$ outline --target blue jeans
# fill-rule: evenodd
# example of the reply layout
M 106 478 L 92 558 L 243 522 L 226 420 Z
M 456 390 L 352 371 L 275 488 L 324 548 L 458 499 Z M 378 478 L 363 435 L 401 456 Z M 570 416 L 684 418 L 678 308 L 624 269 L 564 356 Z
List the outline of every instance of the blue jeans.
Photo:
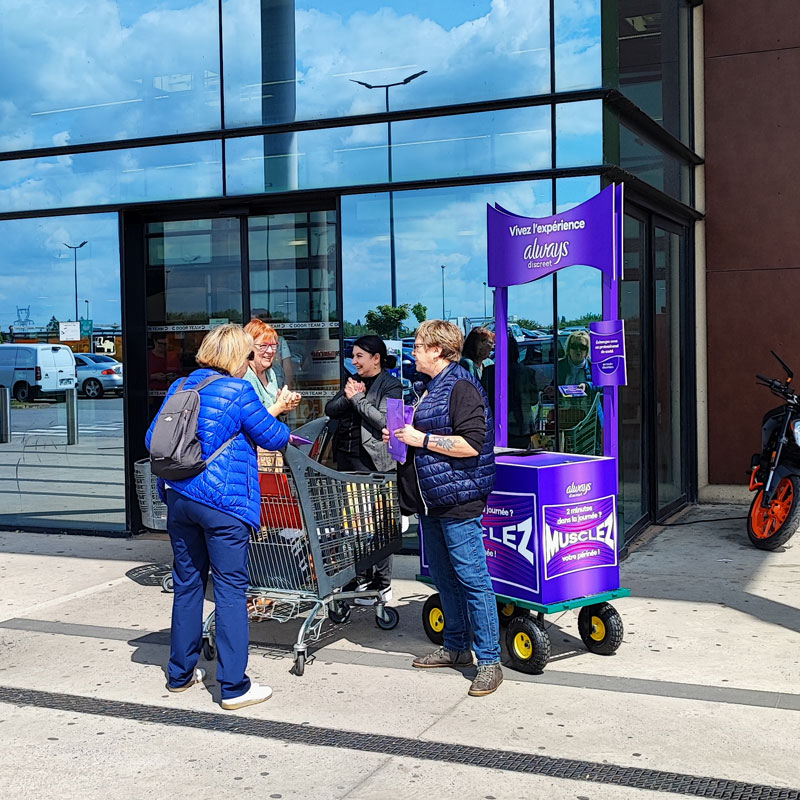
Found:
M 248 586 L 248 570 L 247 563 L 250 529 L 245 523 L 230 515 L 187 498 L 172 490 L 166 491 L 168 530 L 174 554 L 173 570 L 174 592 L 168 681 L 170 686 L 179 687 L 191 680 L 202 648 L 203 603 L 210 564 L 214 583 L 217 673 L 223 699 L 238 697 L 250 688 L 250 680 L 245 673 L 248 658 L 249 630 L 245 591 Z
M 501 655 L 499 625 L 496 601 L 487 565 L 480 518 L 464 520 L 420 515 L 424 548 L 431 576 L 439 592 L 445 621 L 444 634 L 444 646 L 450 651 L 468 651 L 473 645 L 478 665 L 499 664 Z

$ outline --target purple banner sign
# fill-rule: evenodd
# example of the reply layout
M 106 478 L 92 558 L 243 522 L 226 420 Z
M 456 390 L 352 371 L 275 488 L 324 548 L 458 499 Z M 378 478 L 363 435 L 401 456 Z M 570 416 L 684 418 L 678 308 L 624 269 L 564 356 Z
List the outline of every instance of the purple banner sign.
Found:
M 495 491 L 488 499 L 482 522 L 487 563 L 495 591 L 500 594 L 534 602 L 539 599 L 538 539 L 536 532 L 536 500 L 534 494 L 522 495 Z
M 593 383 L 598 386 L 618 386 L 627 385 L 625 344 L 624 335 L 624 322 L 620 320 L 605 320 L 590 323 L 591 359 Z
M 568 266 L 581 265 L 596 267 L 613 278 L 615 270 L 615 223 L 614 210 L 615 188 L 613 184 L 589 200 L 563 213 L 544 218 L 531 218 L 515 215 L 499 206 L 487 206 L 488 282 L 490 286 L 501 287 L 523 284 L 543 277 Z
M 617 565 L 617 532 L 614 496 L 600 498 L 559 505 L 543 506 L 543 530 L 542 541 L 545 581 L 571 573 L 603 566 Z

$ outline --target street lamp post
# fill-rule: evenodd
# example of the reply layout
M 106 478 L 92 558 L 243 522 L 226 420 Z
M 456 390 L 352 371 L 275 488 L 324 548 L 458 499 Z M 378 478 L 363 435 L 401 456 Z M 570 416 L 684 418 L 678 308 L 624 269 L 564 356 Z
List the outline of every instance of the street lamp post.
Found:
M 86 306 L 86 314 L 85 319 L 88 320 L 89 318 L 89 300 L 85 298 L 84 302 Z
M 445 320 L 445 273 L 446 265 L 441 265 L 442 287 L 442 319 Z
M 486 323 L 487 309 L 486 301 L 487 293 L 487 283 L 485 280 L 483 283 L 484 290 L 483 297 L 484 315 L 483 313 L 484 319 L 484 324 Z
M 75 246 L 64 243 L 64 246 L 74 251 L 74 288 L 75 310 L 75 321 L 78 321 L 78 295 L 77 272 L 77 250 L 81 248 L 86 244 L 88 240 L 86 240 Z
M 390 187 L 389 194 L 390 249 L 390 266 L 391 306 L 397 306 L 396 265 L 394 228 L 394 212 L 393 193 Z M 423 70 L 395 83 L 374 85 L 354 79 L 349 80 L 370 89 L 378 89 L 383 88 L 385 92 L 385 111 L 389 113 L 389 89 L 396 86 L 405 85 L 428 72 Z M 391 121 L 387 123 L 388 132 L 387 139 L 388 179 L 390 186 L 393 180 Z

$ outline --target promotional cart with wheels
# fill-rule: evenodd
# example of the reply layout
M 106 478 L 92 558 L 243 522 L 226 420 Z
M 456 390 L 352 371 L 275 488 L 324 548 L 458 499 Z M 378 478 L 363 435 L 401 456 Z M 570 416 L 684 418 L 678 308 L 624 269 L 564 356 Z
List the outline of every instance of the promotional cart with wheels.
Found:
M 579 608 L 578 626 L 581 639 L 591 652 L 609 655 L 617 650 L 623 639 L 622 617 L 608 601 L 631 594 L 619 585 L 617 386 L 625 384 L 624 332 L 618 317 L 618 281 L 621 277 L 622 186 L 612 185 L 586 202 L 566 212 L 544 219 L 523 218 L 498 207 L 487 207 L 488 282 L 495 290 L 495 331 L 508 330 L 508 287 L 533 281 L 573 265 L 593 266 L 602 272 L 603 319 L 590 324 L 592 378 L 600 399 L 593 405 L 602 409 L 600 434 L 589 436 L 586 454 L 506 449 L 508 439 L 509 369 L 507 336 L 497 335 L 495 361 L 495 422 L 497 479 L 482 520 L 487 562 L 512 665 L 523 672 L 541 673 L 550 658 L 550 640 L 544 626 L 544 615 Z M 438 593 L 427 599 L 423 611 L 423 627 L 433 643 L 442 644 L 445 621 Z M 420 581 L 431 583 L 422 535 Z M 554 324 L 552 353 L 556 352 L 557 328 Z M 578 387 L 557 387 L 565 395 Z

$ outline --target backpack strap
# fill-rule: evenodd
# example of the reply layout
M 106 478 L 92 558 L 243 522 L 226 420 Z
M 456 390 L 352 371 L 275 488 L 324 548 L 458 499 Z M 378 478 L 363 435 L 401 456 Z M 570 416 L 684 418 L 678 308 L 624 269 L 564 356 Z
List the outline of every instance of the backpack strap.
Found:
M 226 376 L 220 374 L 216 374 L 208 377 L 204 379 L 192 389 L 199 392 L 201 390 L 212 383 Z

